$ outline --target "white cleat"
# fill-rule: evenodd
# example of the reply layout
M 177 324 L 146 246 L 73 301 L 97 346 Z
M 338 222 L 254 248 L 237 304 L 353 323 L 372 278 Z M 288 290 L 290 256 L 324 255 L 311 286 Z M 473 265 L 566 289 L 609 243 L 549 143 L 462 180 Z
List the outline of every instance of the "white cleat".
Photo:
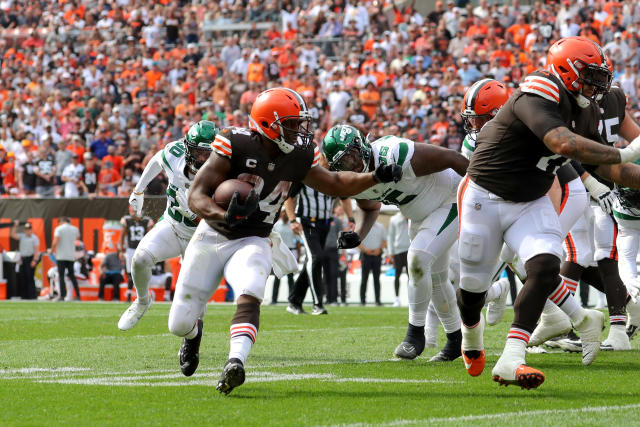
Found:
M 393 307 L 400 307 L 401 305 L 400 299 L 397 297 L 396 297 L 392 306 Z
M 631 350 L 631 345 L 629 339 L 627 335 L 625 326 L 621 325 L 612 325 L 610 328 L 608 337 L 602 343 L 600 349 L 606 351 L 622 351 Z
M 581 322 L 574 325 L 581 338 L 582 348 L 582 361 L 583 365 L 590 365 L 595 359 L 600 349 L 601 337 L 604 324 L 604 316 L 602 312 L 591 309 L 586 309 L 584 318 Z
M 149 298 L 149 302 L 147 304 L 143 304 L 140 302 L 140 298 L 137 298 L 122 315 L 118 323 L 118 329 L 125 331 L 129 330 L 133 328 L 152 305 L 152 298 Z
M 500 295 L 496 299 L 491 301 L 487 304 L 486 317 L 486 323 L 491 326 L 498 324 L 505 314 L 506 302 L 510 289 L 510 284 L 508 278 L 501 278 L 493 284 L 500 287 Z
M 533 332 L 529 341 L 528 346 L 538 346 L 555 337 L 568 333 L 572 328 L 570 319 L 562 310 L 555 306 L 554 308 L 543 311 L 539 323 Z

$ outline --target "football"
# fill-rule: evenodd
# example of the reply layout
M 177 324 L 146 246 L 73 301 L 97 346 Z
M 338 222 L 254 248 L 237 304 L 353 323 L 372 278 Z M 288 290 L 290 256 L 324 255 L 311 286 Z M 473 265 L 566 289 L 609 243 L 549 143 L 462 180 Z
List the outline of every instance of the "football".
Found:
M 235 191 L 239 193 L 238 200 L 242 204 L 250 192 L 253 188 L 253 185 L 246 181 L 235 179 L 231 179 L 223 182 L 216 188 L 213 199 L 218 205 L 224 209 L 227 209 Z

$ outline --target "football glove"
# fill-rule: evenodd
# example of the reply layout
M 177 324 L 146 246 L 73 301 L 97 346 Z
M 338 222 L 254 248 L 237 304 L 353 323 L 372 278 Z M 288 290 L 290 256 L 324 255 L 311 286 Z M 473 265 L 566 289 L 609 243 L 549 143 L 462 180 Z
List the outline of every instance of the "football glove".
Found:
M 134 189 L 131 194 L 129 198 L 129 203 L 138 217 L 142 217 L 142 211 L 144 199 L 144 192 L 136 193 L 135 189 Z
M 621 160 L 620 163 L 634 162 L 636 160 L 640 158 L 640 136 L 638 136 L 626 147 L 619 150 Z
M 388 183 L 393 181 L 397 183 L 402 177 L 402 167 L 398 165 L 394 164 L 381 164 L 375 169 L 374 174 L 374 180 L 378 183 Z
M 599 195 L 596 199 L 602 210 L 608 214 L 612 214 L 613 207 L 617 198 L 615 193 L 612 191 L 608 191 Z
M 349 249 L 354 248 L 360 245 L 361 241 L 360 236 L 356 232 L 352 231 L 341 231 L 338 236 L 337 245 L 338 249 Z
M 259 204 L 259 197 L 254 190 L 251 190 L 243 204 L 239 203 L 238 200 L 239 192 L 234 193 L 225 214 L 225 221 L 232 228 L 244 221 L 247 218 L 256 210 Z

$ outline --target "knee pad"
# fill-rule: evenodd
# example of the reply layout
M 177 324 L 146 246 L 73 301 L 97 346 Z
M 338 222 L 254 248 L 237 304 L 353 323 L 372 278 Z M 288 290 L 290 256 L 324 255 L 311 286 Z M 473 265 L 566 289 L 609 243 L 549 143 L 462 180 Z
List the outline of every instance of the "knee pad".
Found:
M 554 255 L 548 254 L 540 254 L 528 260 L 525 264 L 525 268 L 527 275 L 527 281 L 534 280 L 537 286 L 541 286 L 550 293 L 560 282 L 560 259 Z
M 259 328 L 260 304 L 256 303 L 242 303 L 237 305 L 237 308 L 231 323 L 234 324 L 249 323 L 255 326 L 256 330 L 260 329 Z
M 186 336 L 193 328 L 198 318 L 198 314 L 187 304 L 181 301 L 175 301 L 171 307 L 171 308 L 168 320 L 168 327 L 171 333 L 177 336 L 182 337 Z
M 144 249 L 136 251 L 132 259 L 132 272 L 134 268 L 147 268 L 151 269 L 156 263 L 155 257 L 151 253 Z

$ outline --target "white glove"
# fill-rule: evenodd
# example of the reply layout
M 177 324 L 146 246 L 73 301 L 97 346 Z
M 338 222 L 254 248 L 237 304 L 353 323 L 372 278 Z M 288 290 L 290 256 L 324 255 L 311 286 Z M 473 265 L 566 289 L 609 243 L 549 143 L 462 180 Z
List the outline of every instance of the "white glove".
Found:
M 129 198 L 129 203 L 136 213 L 137 216 L 140 217 L 142 216 L 142 211 L 144 199 L 144 192 L 136 193 L 135 189 L 134 189 L 131 194 Z
M 611 191 L 608 187 L 596 180 L 593 176 L 589 175 L 583 182 L 584 185 L 593 199 L 598 202 L 600 206 L 606 213 L 611 214 L 613 206 L 617 198 L 615 193 Z
M 629 282 L 629 281 L 625 282 L 625 285 L 630 296 L 633 302 L 636 303 L 638 302 L 640 294 L 640 281 L 637 277 L 633 281 Z
M 620 154 L 621 162 L 619 163 L 624 163 L 633 162 L 640 158 L 640 136 L 638 136 L 626 147 L 619 150 Z

